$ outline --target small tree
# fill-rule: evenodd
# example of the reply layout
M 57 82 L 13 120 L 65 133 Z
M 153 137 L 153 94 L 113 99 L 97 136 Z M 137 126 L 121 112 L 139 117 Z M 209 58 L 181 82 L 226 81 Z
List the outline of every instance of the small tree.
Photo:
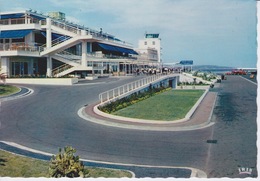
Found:
M 1 73 L 1 67 L 0 70 L 0 83 L 2 81 L 5 85 L 7 76 L 5 73 Z
M 84 167 L 83 163 L 79 160 L 79 156 L 74 156 L 74 154 L 76 151 L 75 149 L 70 146 L 66 146 L 65 148 L 64 146 L 64 153 L 60 147 L 59 152 L 55 157 L 54 154 L 50 161 L 49 169 L 49 173 L 50 177 L 56 177 L 54 178 L 65 177 L 71 177 L 69 178 L 78 177 L 84 177 Z

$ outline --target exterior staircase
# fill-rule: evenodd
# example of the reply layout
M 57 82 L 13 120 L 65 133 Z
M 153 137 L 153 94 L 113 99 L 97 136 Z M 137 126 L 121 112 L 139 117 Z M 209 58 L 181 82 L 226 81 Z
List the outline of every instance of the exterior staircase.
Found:
M 62 51 L 62 52 L 57 53 L 51 57 L 53 58 L 64 63 L 64 64 L 52 70 L 52 75 L 55 77 L 60 77 L 72 72 L 76 70 L 75 68 L 80 67 L 81 67 L 81 62 L 80 64 L 81 57 L 70 53 L 66 51 Z
M 64 23 L 52 20 L 51 23 L 51 28 L 53 32 L 65 35 L 53 40 L 51 43 L 51 47 L 47 49 L 47 45 L 45 44 L 40 47 L 39 48 L 39 52 L 40 56 L 44 56 L 49 55 L 53 58 L 64 63 L 64 64 L 52 70 L 52 76 L 56 77 L 60 77 L 70 73 L 76 70 L 90 70 L 94 69 L 99 70 L 104 68 L 102 67 L 92 67 L 82 66 L 81 63 L 81 56 L 74 55 L 67 52 L 65 50 L 82 42 L 82 40 L 86 40 L 88 39 L 90 40 L 94 38 L 101 42 L 105 40 L 107 41 L 109 40 L 101 36 L 99 32 L 94 30 L 89 29 L 85 29 L 83 30 L 74 26 L 67 25 Z M 103 57 L 93 56 L 87 55 L 91 62 L 92 61 L 96 61 L 99 59 L 104 59 Z M 111 40 L 111 43 L 116 44 L 120 42 L 115 42 Z M 44 21 L 42 26 L 46 25 Z M 87 33 L 82 33 L 84 31 Z

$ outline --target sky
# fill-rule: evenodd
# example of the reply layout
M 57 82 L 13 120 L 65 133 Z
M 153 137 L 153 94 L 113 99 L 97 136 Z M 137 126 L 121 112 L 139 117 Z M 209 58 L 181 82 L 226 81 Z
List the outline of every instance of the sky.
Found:
M 32 9 L 44 13 L 55 11 L 59 11 L 66 14 L 66 19 L 75 23 L 99 30 L 101 27 L 103 31 L 114 35 L 118 38 L 133 44 L 133 47 L 137 48 L 139 40 L 144 38 L 145 32 L 150 33 L 160 33 L 162 52 L 162 58 L 163 62 L 168 63 L 178 62 L 182 60 L 193 60 L 195 65 L 214 65 L 236 67 L 256 67 L 257 61 L 257 43 L 256 39 L 257 33 L 256 0 L 43 0 L 39 1 L 35 0 L 0 0 L 0 12 L 7 12 L 19 10 L 27 10 Z

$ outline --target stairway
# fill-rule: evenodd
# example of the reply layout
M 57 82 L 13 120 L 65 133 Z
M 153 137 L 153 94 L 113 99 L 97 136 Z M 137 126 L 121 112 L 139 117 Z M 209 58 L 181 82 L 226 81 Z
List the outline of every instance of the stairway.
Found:
M 64 64 L 52 70 L 52 75 L 55 77 L 60 77 L 65 75 L 69 73 L 74 71 L 76 67 L 81 67 L 81 56 L 75 55 L 70 53 L 66 51 L 62 51 L 62 52 L 57 53 L 51 57 L 53 58 L 64 63 Z
M 65 36 L 61 36 L 63 37 L 60 37 L 52 41 L 52 47 L 48 48 L 47 50 L 46 45 L 47 44 L 42 45 L 39 50 L 40 50 L 40 55 L 43 56 L 51 53 L 53 54 L 61 51 L 71 47 L 79 43 L 80 38 L 81 40 L 80 36 L 73 37 L 73 38 Z

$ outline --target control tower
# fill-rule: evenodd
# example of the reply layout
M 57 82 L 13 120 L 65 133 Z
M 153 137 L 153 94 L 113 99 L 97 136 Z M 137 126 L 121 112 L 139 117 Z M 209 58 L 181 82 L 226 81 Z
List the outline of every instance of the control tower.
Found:
M 145 33 L 144 39 L 140 40 L 139 41 L 139 49 L 153 49 L 157 50 L 157 55 L 158 59 L 157 57 L 159 63 L 162 62 L 161 57 L 161 39 L 159 37 L 159 33 Z

